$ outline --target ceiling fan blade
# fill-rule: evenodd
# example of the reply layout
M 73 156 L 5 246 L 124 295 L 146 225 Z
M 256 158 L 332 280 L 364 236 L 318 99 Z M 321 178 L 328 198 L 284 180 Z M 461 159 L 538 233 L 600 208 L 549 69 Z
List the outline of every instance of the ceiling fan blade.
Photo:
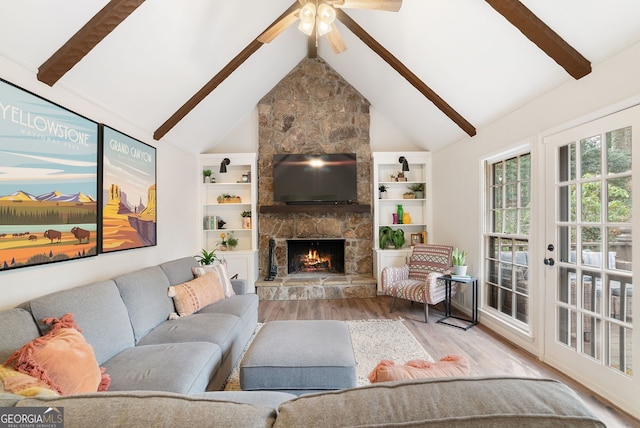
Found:
M 269 43 L 272 41 L 286 29 L 295 22 L 297 21 L 300 8 L 298 8 L 291 13 L 286 15 L 258 36 L 257 40 L 264 44 Z
M 328 33 L 326 35 L 333 50 L 337 55 L 347 50 L 346 45 L 335 23 L 332 23 L 332 30 Z
M 399 11 L 402 5 L 402 0 L 326 0 L 325 3 L 330 4 L 335 7 L 340 8 L 364 9 L 390 11 L 395 12 Z

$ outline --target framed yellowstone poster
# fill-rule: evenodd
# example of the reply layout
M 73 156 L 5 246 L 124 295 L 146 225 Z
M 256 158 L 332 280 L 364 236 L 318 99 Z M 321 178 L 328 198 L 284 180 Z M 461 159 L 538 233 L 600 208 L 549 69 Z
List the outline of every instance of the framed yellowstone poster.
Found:
M 98 146 L 98 124 L 73 112 L 0 79 L 0 270 L 5 270 L 97 255 L 97 237 Z
M 102 236 L 101 251 L 105 253 L 156 245 L 156 149 L 105 125 L 100 125 L 103 153 L 102 176 L 102 189 L 103 197 L 101 226 Z

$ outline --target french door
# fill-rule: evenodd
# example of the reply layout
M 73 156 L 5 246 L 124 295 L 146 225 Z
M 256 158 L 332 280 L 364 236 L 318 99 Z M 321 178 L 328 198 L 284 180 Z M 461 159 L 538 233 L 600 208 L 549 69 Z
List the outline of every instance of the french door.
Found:
M 633 312 L 639 313 L 640 305 L 634 302 L 634 279 L 638 273 L 638 254 L 632 250 L 638 240 L 640 212 L 632 191 L 640 189 L 640 105 L 545 138 L 546 191 L 545 248 L 545 291 L 544 360 L 637 416 L 640 408 L 640 383 L 634 369 L 640 369 L 640 325 L 634 325 Z

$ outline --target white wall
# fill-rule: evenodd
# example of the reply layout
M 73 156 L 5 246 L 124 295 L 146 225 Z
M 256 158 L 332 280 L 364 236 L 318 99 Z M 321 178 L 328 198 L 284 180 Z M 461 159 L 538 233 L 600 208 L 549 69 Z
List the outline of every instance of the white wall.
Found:
M 470 252 L 468 259 L 470 273 L 480 276 L 482 272 L 483 193 L 483 159 L 523 144 L 531 144 L 532 154 L 532 190 L 533 198 L 531 254 L 533 275 L 531 280 L 533 292 L 540 288 L 534 285 L 543 280 L 542 262 L 537 266 L 535 261 L 544 259 L 544 225 L 540 215 L 544 210 L 544 172 L 541 157 L 543 152 L 542 137 L 565 127 L 573 126 L 631 105 L 640 101 L 640 44 L 636 44 L 601 64 L 594 64 L 592 73 L 578 81 L 572 80 L 556 89 L 545 94 L 495 122 L 478 130 L 477 135 L 433 153 L 434 209 L 434 239 L 438 242 L 446 242 Z M 542 352 L 540 344 L 531 339 L 502 328 L 498 322 L 491 326 L 522 347 L 538 354 Z M 481 318 L 485 324 L 494 321 L 485 316 Z M 541 304 L 534 307 L 541 311 Z
M 175 258 L 196 254 L 199 247 L 197 230 L 198 222 L 198 197 L 196 184 L 200 179 L 196 157 L 174 146 L 153 140 L 151 131 L 139 130 L 125 119 L 103 109 L 65 89 L 62 80 L 52 88 L 37 81 L 34 71 L 27 70 L 12 62 L 0 57 L 0 77 L 23 88 L 97 122 L 101 122 L 157 148 L 157 206 L 158 213 L 157 246 L 106 254 L 79 260 L 23 268 L 0 272 L 0 309 L 9 308 L 35 297 L 94 281 L 108 279 L 120 274 Z

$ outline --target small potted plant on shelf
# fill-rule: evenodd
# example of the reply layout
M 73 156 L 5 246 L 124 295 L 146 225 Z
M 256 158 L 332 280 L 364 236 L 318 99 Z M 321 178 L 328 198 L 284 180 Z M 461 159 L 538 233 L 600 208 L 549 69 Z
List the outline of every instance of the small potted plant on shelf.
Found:
M 425 187 L 424 183 L 416 183 L 409 186 L 408 187 L 415 195 L 416 200 L 417 199 L 423 199 L 424 197 L 424 187 Z
M 380 228 L 379 235 L 379 241 L 380 249 L 385 249 L 392 244 L 395 249 L 401 248 L 405 244 L 404 229 L 397 229 L 395 230 L 388 226 L 384 226 Z
M 203 182 L 206 183 L 211 183 L 212 170 L 208 169 L 204 169 L 206 170 L 203 170 Z
M 384 185 L 380 185 L 379 188 L 379 199 L 386 199 L 388 198 L 387 187 Z
M 241 203 L 241 198 L 238 196 L 230 194 L 224 193 L 226 194 L 222 194 L 217 197 L 217 201 L 219 204 L 230 203 Z
M 252 212 L 250 211 L 242 211 L 241 213 L 242 221 L 242 225 L 243 229 L 251 229 L 251 224 Z
M 227 239 L 227 245 L 229 248 L 231 250 L 236 249 L 235 248 L 238 244 L 238 239 L 234 237 L 234 236 L 233 232 L 229 232 Z
M 215 253 L 215 249 L 211 251 L 210 252 L 205 249 L 202 249 L 200 254 L 194 256 L 198 262 L 202 265 L 210 265 L 214 263 L 217 258 L 216 254 Z
M 457 248 L 455 248 L 452 253 L 452 261 L 454 269 L 454 275 L 459 276 L 466 276 L 467 267 L 465 263 L 466 263 L 466 258 L 467 254 L 466 251 L 461 251 Z

